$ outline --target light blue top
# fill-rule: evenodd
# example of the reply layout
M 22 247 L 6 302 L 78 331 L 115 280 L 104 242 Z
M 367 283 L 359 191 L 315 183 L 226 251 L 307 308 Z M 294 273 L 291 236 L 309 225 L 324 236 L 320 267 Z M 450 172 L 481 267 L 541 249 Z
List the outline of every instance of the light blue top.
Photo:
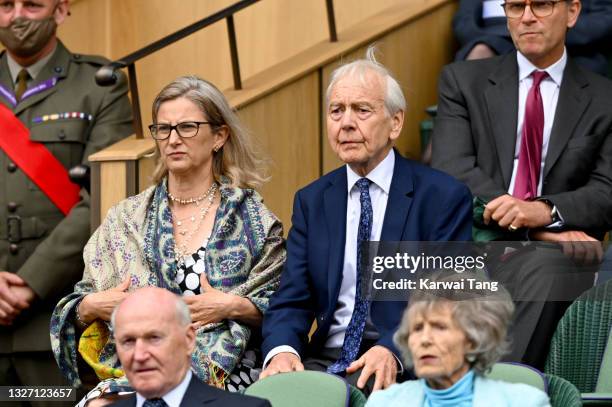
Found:
M 422 384 L 424 391 L 424 405 L 427 407 L 472 407 L 473 397 L 474 372 L 471 370 L 450 387 L 446 389 L 437 390 L 428 386 L 425 379 L 421 379 Z
M 547 395 L 539 389 L 526 384 L 510 383 L 488 379 L 475 375 L 473 389 L 473 407 L 550 407 L 550 403 Z M 393 385 L 387 389 L 374 392 L 367 401 L 366 407 L 426 407 L 425 400 L 425 391 L 423 381 L 416 380 Z

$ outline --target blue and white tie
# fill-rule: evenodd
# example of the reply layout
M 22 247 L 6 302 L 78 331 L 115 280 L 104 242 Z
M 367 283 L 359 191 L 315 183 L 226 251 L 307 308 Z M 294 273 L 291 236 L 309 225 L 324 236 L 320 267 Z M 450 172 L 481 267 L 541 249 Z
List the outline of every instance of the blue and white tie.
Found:
M 365 259 L 362 259 L 362 246 L 369 241 L 372 229 L 372 225 L 373 211 L 369 191 L 370 180 L 366 178 L 360 178 L 356 184 L 360 192 L 360 201 L 361 209 L 357 239 L 356 278 L 356 283 L 355 304 L 352 316 L 346 330 L 344 340 L 339 359 L 327 368 L 328 373 L 337 373 L 345 371 L 348 366 L 356 359 L 359 351 L 367 317 L 369 308 L 369 299 L 363 295 L 361 287 L 363 279 L 365 278 L 362 264 Z

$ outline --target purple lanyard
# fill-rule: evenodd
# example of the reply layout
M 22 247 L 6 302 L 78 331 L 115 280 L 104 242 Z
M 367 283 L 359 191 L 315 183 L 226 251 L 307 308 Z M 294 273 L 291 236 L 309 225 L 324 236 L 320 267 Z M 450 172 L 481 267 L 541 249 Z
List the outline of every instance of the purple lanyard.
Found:
M 27 98 L 47 90 L 55 86 L 59 80 L 56 76 L 52 78 L 47 80 L 24 92 L 20 101 L 21 102 Z M 0 85 L 0 94 L 11 104 L 13 108 L 17 106 L 18 103 L 15 97 L 13 92 L 8 89 L 1 84 Z

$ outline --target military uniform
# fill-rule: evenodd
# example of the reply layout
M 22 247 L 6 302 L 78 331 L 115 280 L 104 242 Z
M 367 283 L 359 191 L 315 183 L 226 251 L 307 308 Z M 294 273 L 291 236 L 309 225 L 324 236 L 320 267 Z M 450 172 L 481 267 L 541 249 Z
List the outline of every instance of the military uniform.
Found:
M 0 326 L 0 384 L 56 384 L 62 374 L 47 363 L 52 357 L 49 335 L 49 322 L 51 313 L 58 300 L 71 291 L 74 284 L 81 279 L 83 270 L 82 250 L 90 235 L 89 197 L 85 191 L 81 192 L 81 200 L 66 217 L 48 198 L 11 160 L 0 148 L 0 271 L 16 272 L 36 292 L 38 299 L 14 321 L 12 327 Z M 126 78 L 121 75 L 117 84 L 111 87 L 100 87 L 95 83 L 94 74 L 107 60 L 100 57 L 72 54 L 58 41 L 56 51 L 28 89 L 44 83 L 53 85 L 22 99 L 15 107 L 5 92 L 0 94 L 0 102 L 9 108 L 30 131 L 31 140 L 42 143 L 67 169 L 86 162 L 89 155 L 133 133 Z M 4 51 L 0 56 L 0 83 L 4 89 L 13 90 L 15 86 L 8 69 L 7 56 Z

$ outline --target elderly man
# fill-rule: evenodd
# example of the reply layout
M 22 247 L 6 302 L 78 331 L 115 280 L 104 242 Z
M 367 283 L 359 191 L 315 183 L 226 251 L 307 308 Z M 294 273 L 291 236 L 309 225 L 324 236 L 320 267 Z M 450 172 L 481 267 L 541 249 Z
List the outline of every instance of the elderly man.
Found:
M 364 277 L 360 264 L 361 243 L 367 241 L 448 241 L 469 239 L 471 231 L 471 195 L 465 186 L 448 176 L 403 158 L 393 147 L 402 129 L 406 103 L 399 84 L 382 65 L 376 62 L 371 48 L 367 58 L 340 67 L 333 72 L 327 92 L 327 133 L 332 149 L 346 165 L 328 174 L 297 192 L 294 201 L 292 224 L 287 243 L 288 258 L 281 280 L 280 288 L 272 299 L 264 318 L 263 333 L 263 352 L 266 356 L 262 376 L 302 369 L 322 370 L 347 376 L 348 380 L 366 392 L 390 386 L 402 369 L 392 337 L 400 321 L 405 302 L 371 302 L 357 288 Z M 314 320 L 318 328 L 308 342 L 308 334 Z
M 515 323 L 514 349 L 511 358 L 542 367 L 550 339 L 565 305 L 557 300 L 569 300 L 594 282 L 592 273 L 573 273 L 574 263 L 591 263 L 601 258 L 602 250 L 598 241 L 612 226 L 612 81 L 582 69 L 566 54 L 565 43 L 567 33 L 577 22 L 581 8 L 580 0 L 546 1 L 506 0 L 504 4 L 508 28 L 518 52 L 482 61 L 459 62 L 446 67 L 442 74 L 439 87 L 439 109 L 434 131 L 433 166 L 448 172 L 466 183 L 474 194 L 488 201 L 483 217 L 484 222 L 514 232 L 517 240 L 528 239 L 560 243 L 569 259 L 555 249 L 520 250 L 520 244 L 505 253 L 498 276 L 508 281 L 515 299 L 537 301 L 517 303 L 517 319 Z M 518 247 L 519 255 L 506 256 Z M 562 272 L 551 275 L 551 266 Z M 545 298 L 558 301 L 544 303 Z
M 154 287 L 147 287 L 136 291 L 125 299 L 113 312 L 111 320 L 119 358 L 126 375 L 136 394 L 116 402 L 113 406 L 132 407 L 181 407 L 205 405 L 230 407 L 247 406 L 259 407 L 270 406 L 269 402 L 265 400 L 224 391 L 202 383 L 190 371 L 191 357 L 195 344 L 195 331 L 191 321 L 190 312 L 185 302 L 178 296 L 165 289 Z
M 56 30 L 70 12 L 67 0 L 1 0 L 0 5 L 0 41 L 6 49 L 0 55 L 0 218 L 0 385 L 48 385 L 65 383 L 50 351 L 49 321 L 54 305 L 80 278 L 83 270 L 82 249 L 89 236 L 89 206 L 87 193 L 71 182 L 67 172 L 71 167 L 87 163 L 88 155 L 132 133 L 131 114 L 125 78 L 121 78 L 116 86 L 108 88 L 97 87 L 94 80 L 95 71 L 106 61 L 101 58 L 70 53 L 56 37 Z

